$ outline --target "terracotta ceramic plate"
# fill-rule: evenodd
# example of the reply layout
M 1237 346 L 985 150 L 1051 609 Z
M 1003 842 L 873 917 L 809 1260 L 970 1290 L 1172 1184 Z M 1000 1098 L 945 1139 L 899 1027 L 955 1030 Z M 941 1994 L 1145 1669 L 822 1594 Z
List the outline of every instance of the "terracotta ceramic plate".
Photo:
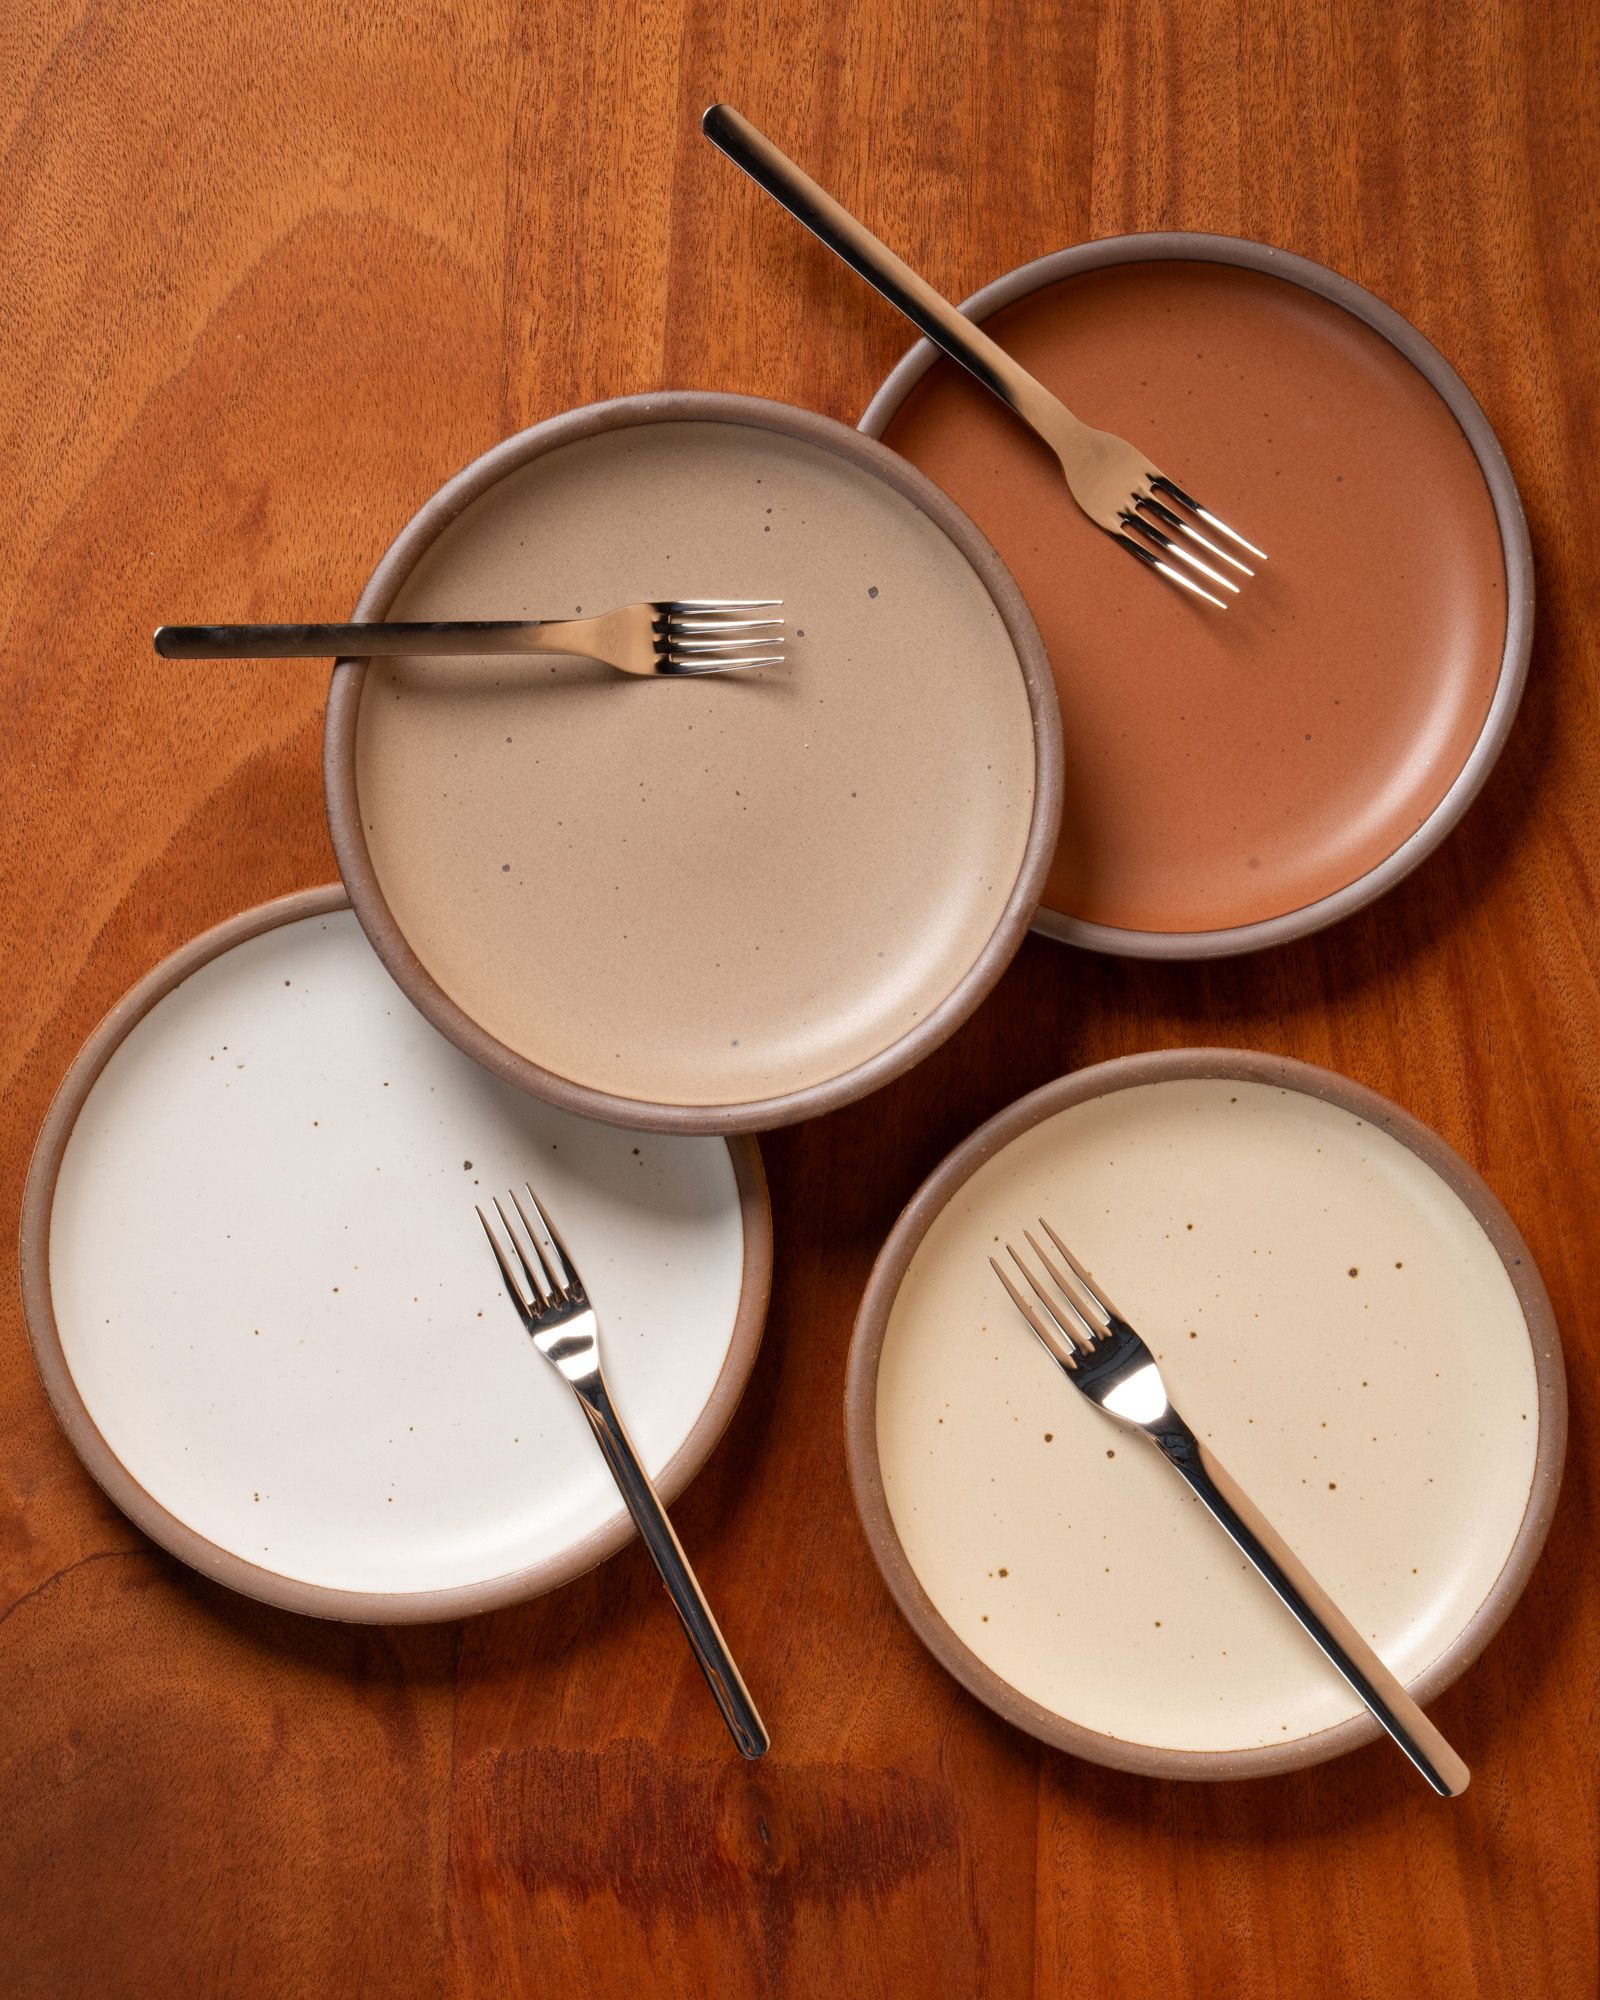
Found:
M 1399 1676 L 1426 1703 L 1475 1659 L 1521 1592 L 1547 1531 L 1563 1459 L 1566 1402 L 1557 1331 L 1527 1248 L 1490 1190 L 1441 1140 L 1384 1099 L 1327 1072 L 1278 1058 L 1224 1051 L 1184 1051 L 1125 1059 L 1080 1072 L 1013 1105 L 955 1151 L 910 1203 L 881 1254 L 862 1304 L 850 1360 L 846 1408 L 851 1475 L 866 1530 L 887 1582 L 924 1643 L 970 1691 L 1035 1736 L 1101 1763 L 1165 1776 L 1222 1779 L 1310 1765 L 1374 1738 L 1378 1727 L 1148 1442 L 1095 1410 L 1051 1362 L 1004 1295 L 987 1260 L 1046 1214 L 1151 1343 L 1175 1402 Z
M 538 1594 L 598 1563 L 633 1533 L 577 1405 L 510 1313 L 473 1204 L 530 1178 L 556 1214 L 599 1308 L 608 1377 L 641 1453 L 668 1500 L 698 1471 L 736 1406 L 759 1344 L 770 1273 L 770 1219 L 755 1141 L 631 1135 L 540 1104 L 487 1075 L 448 1044 L 394 991 L 338 889 L 309 892 L 245 913 L 172 956 L 115 1008 L 74 1064 L 47 1118 L 28 1179 L 23 1216 L 23 1293 L 36 1360 L 55 1411 L 90 1472 L 139 1527 L 187 1563 L 256 1598 L 325 1617 L 392 1622 L 452 1617 Z
M 1061 694 L 1067 772 L 1062 832 L 1037 923 L 1053 936 L 1130 956 L 1210 957 L 1276 943 L 1316 929 L 1370 901 L 1418 864 L 1458 820 L 1496 760 L 1520 699 L 1531 641 L 1533 581 L 1526 528 L 1510 469 L 1485 417 L 1456 373 L 1421 334 L 1369 293 L 1307 260 L 1231 238 L 1179 234 L 1119 237 L 1045 257 L 984 288 L 964 307 L 1083 417 L 1127 437 L 1270 554 L 1224 614 L 1156 582 L 1078 514 L 1046 449 L 989 394 L 923 342 L 893 371 L 861 420 L 949 491 L 994 542 L 1038 618 Z
M 495 661 L 345 662 L 336 670 L 328 711 L 326 773 L 334 846 L 357 913 L 394 977 L 441 1031 L 500 1076 L 567 1108 L 635 1127 L 704 1132 L 769 1127 L 829 1109 L 894 1077 L 955 1029 L 997 978 L 1032 919 L 1059 821 L 1059 727 L 1052 685 L 1033 623 L 992 551 L 946 498 L 895 454 L 827 418 L 748 398 L 697 394 L 628 399 L 557 417 L 490 451 L 428 502 L 386 556 L 359 604 L 360 618 L 568 616 L 645 598 L 781 598 L 791 637 L 786 666 L 739 676 L 631 681 L 599 664 Z

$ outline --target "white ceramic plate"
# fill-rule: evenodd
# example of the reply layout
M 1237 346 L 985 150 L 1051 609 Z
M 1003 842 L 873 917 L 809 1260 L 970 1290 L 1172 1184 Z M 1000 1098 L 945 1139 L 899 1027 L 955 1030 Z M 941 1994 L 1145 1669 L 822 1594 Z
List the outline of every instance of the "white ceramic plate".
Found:
M 1092 1407 L 1051 1363 L 1002 1292 L 987 1259 L 1047 1215 L 1152 1345 L 1176 1403 L 1401 1679 L 1431 1695 L 1463 1669 L 1514 1603 L 1544 1536 L 1561 1464 L 1565 1404 L 1557 1339 L 1538 1273 L 1495 1197 L 1441 1141 L 1382 1099 L 1326 1072 L 1268 1057 L 1203 1050 L 1129 1059 L 1077 1074 L 1009 1108 L 947 1161 L 907 1210 L 880 1259 L 858 1323 L 848 1399 L 852 1472 L 874 1552 L 920 1636 L 973 1691 L 1035 1734 L 1102 1761 L 1169 1775 L 1224 1777 L 1318 1761 L 1377 1732 L 1355 1698 L 1148 1443 Z
M 169 960 L 102 1027 L 57 1099 L 33 1166 L 24 1223 L 30 1327 L 51 1399 L 88 1466 L 133 1517 L 183 1558 L 260 1597 L 332 1616 L 393 1619 L 454 1615 L 546 1589 L 618 1547 L 632 1532 L 579 1409 L 512 1316 L 473 1205 L 529 1178 L 562 1227 L 599 1309 L 608 1377 L 644 1460 L 670 1496 L 697 1470 L 736 1403 L 758 1344 L 770 1264 L 770 1225 L 754 1142 L 630 1133 L 558 1111 L 487 1075 L 424 1022 L 388 978 L 336 890 L 253 911 Z

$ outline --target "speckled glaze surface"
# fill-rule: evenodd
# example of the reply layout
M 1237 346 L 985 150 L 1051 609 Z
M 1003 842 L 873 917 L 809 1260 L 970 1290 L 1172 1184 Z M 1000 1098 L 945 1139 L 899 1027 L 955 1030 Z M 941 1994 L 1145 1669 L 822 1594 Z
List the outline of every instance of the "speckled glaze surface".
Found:
M 102 1024 L 62 1086 L 35 1151 L 23 1215 L 23 1293 L 36 1359 L 56 1413 L 90 1471 L 136 1523 L 183 1560 L 241 1591 L 302 1612 L 383 1623 L 458 1616 L 540 1593 L 594 1565 L 634 1532 L 571 1393 L 539 1356 L 510 1311 L 472 1206 L 530 1178 L 561 1221 L 600 1312 L 607 1374 L 642 1457 L 668 1500 L 698 1471 L 734 1409 L 759 1345 L 771 1267 L 770 1215 L 755 1141 L 631 1134 L 548 1107 L 489 1076 L 438 1035 L 395 990 L 337 888 L 288 898 L 221 925 L 155 970 Z
M 1373 1737 L 1377 1727 L 1147 1442 L 1094 1410 L 1050 1362 L 1001 1292 L 986 1259 L 1047 1214 L 1152 1345 L 1176 1403 L 1398 1675 L 1426 1700 L 1463 1670 L 1507 1614 L 1541 1546 L 1562 1468 L 1566 1405 L 1558 1339 L 1542 1284 L 1515 1229 L 1488 1189 L 1437 1137 L 1375 1095 L 1308 1065 L 1234 1051 L 1182 1051 L 1109 1063 L 1049 1086 L 1001 1114 L 946 1161 L 909 1206 L 878 1260 L 857 1324 L 846 1403 L 852 1479 L 870 1540 L 890 1586 L 926 1644 L 975 1694 L 1034 1734 L 1100 1762 L 1172 1776 L 1225 1778 L 1313 1763 Z
M 1268 549 L 1270 559 L 1223 616 L 1161 588 L 1075 516 L 1049 453 L 989 395 L 924 342 L 893 371 L 861 421 L 928 472 L 969 511 L 1012 569 L 1041 625 L 1062 698 L 1067 808 L 1038 923 L 1051 934 L 1125 955 L 1195 957 L 1252 949 L 1315 929 L 1370 900 L 1417 864 L 1459 818 L 1497 756 L 1520 696 L 1531 636 L 1533 583 L 1525 523 L 1510 470 L 1482 412 L 1447 362 L 1417 331 L 1368 293 L 1309 261 L 1231 238 L 1175 234 L 1111 238 L 1037 261 L 984 288 L 964 307 L 1087 420 L 1146 443 L 1163 466 Z
M 390 553 L 361 602 L 361 617 L 565 615 L 644 597 L 718 595 L 782 598 L 791 637 L 787 666 L 726 679 L 630 681 L 583 662 L 377 662 L 340 665 L 329 702 L 327 775 L 334 844 L 357 911 L 388 967 L 435 1025 L 502 1076 L 568 1107 L 641 1128 L 751 1130 L 822 1111 L 887 1081 L 950 1032 L 995 980 L 1029 923 L 1059 820 L 1059 722 L 1043 652 L 1024 606 L 993 554 L 949 501 L 893 454 L 827 419 L 746 398 L 684 395 L 632 399 L 556 418 L 487 455 L 427 506 Z

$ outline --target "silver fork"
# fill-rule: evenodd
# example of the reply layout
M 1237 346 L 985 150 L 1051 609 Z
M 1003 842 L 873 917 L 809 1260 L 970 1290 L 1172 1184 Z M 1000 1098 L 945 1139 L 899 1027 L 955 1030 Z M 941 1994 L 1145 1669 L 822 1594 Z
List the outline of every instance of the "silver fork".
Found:
M 1254 573 L 1240 557 L 1202 532 L 1196 520 L 1247 554 L 1264 561 L 1266 555 L 1162 473 L 1143 452 L 1123 439 L 1083 423 L 981 328 L 955 308 L 729 105 L 715 104 L 703 114 L 702 129 L 710 140 L 945 352 L 967 369 L 1037 433 L 1056 455 L 1072 496 L 1084 513 L 1150 569 L 1221 609 L 1227 603 L 1197 577 L 1235 596 L 1240 588 L 1228 571 L 1247 577 Z
M 155 652 L 168 659 L 221 659 L 436 656 L 560 655 L 592 658 L 634 676 L 677 676 L 728 672 L 784 664 L 784 619 L 735 615 L 781 609 L 782 600 L 679 599 L 634 603 L 597 616 L 559 620 L 522 620 L 164 626 L 153 634 Z
M 1028 1231 L 1024 1238 L 1057 1290 L 1053 1295 L 1009 1243 L 1006 1249 L 1035 1298 L 1030 1302 L 995 1258 L 988 1260 L 1024 1319 L 1071 1382 L 1104 1412 L 1152 1440 L 1438 1795 L 1457 1796 L 1469 1785 L 1468 1769 L 1408 1693 L 1172 1405 L 1158 1367 L 1148 1347 L 1042 1216 L 1039 1223 L 1067 1268 L 1062 1268 Z
M 612 1400 L 601 1366 L 597 1317 L 571 1255 L 530 1187 L 525 1188 L 538 1228 L 513 1191 L 508 1198 L 524 1233 L 521 1238 L 498 1197 L 492 1200 L 505 1236 L 503 1243 L 481 1206 L 477 1210 L 512 1303 L 541 1355 L 557 1369 L 575 1393 L 641 1537 L 656 1566 L 721 1713 L 743 1757 L 759 1759 L 769 1747 L 768 1735 L 666 1514 Z

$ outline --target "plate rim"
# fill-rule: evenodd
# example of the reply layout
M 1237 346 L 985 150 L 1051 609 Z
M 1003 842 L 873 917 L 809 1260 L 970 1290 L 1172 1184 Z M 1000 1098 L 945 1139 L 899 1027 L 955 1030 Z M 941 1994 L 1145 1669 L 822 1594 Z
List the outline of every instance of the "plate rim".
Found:
M 1530 536 L 1520 494 L 1503 446 L 1482 408 L 1454 366 L 1409 320 L 1369 290 L 1315 260 L 1251 239 L 1209 232 L 1157 231 L 1118 234 L 1058 250 L 1015 267 L 971 294 L 958 309 L 976 322 L 1066 278 L 1125 263 L 1170 261 L 1220 263 L 1261 272 L 1312 291 L 1370 326 L 1408 359 L 1444 402 L 1462 431 L 1485 479 L 1498 526 L 1506 575 L 1506 631 L 1495 688 L 1482 728 L 1450 786 L 1425 819 L 1387 856 L 1339 889 L 1298 908 L 1250 923 L 1199 931 L 1160 931 L 1110 926 L 1039 906 L 1032 928 L 1054 939 L 1113 956 L 1176 961 L 1214 959 L 1270 948 L 1324 929 L 1383 896 L 1432 854 L 1466 814 L 1501 755 L 1525 690 L 1534 630 L 1535 582 Z M 857 427 L 879 440 L 912 389 L 942 355 L 924 338 L 902 356 L 873 394 Z
M 514 434 L 479 455 L 423 502 L 380 560 L 356 604 L 356 621 L 380 619 L 425 548 L 483 492 L 542 453 L 606 431 L 657 422 L 723 422 L 773 430 L 832 452 L 882 480 L 933 522 L 977 576 L 999 614 L 1022 676 L 1033 734 L 1034 794 L 1030 826 L 1015 880 L 995 927 L 974 962 L 952 990 L 885 1049 L 837 1075 L 794 1091 L 735 1103 L 681 1105 L 617 1095 L 550 1070 L 497 1039 L 446 993 L 410 946 L 383 895 L 365 838 L 356 787 L 356 735 L 366 659 L 342 657 L 333 668 L 325 717 L 323 769 L 327 816 L 337 864 L 359 921 L 400 989 L 440 1032 L 492 1073 L 522 1090 L 587 1117 L 640 1130 L 705 1134 L 769 1130 L 820 1115 L 876 1090 L 909 1070 L 956 1031 L 994 987 L 1032 925 L 1058 836 L 1064 785 L 1064 755 L 1055 682 L 1033 617 L 1002 560 L 967 515 L 924 474 L 886 446 L 834 418 L 774 400 L 720 391 L 677 390 L 613 398 L 560 413 Z
M 633 1523 L 623 1508 L 564 1552 L 499 1576 L 429 1591 L 360 1591 L 306 1582 L 257 1565 L 201 1534 L 155 1499 L 117 1456 L 91 1415 L 68 1365 L 53 1309 L 49 1270 L 50 1223 L 59 1171 L 71 1133 L 97 1079 L 135 1025 L 192 974 L 236 946 L 285 924 L 351 910 L 344 888 L 335 884 L 298 891 L 243 910 L 183 943 L 139 979 L 109 1010 L 83 1044 L 54 1095 L 34 1145 L 23 1192 L 19 1237 L 19 1263 L 24 1319 L 35 1367 L 53 1414 L 84 1467 L 121 1512 L 162 1548 L 194 1570 L 241 1593 L 285 1610 L 346 1622 L 393 1625 L 451 1620 L 540 1596 L 592 1569 L 636 1537 Z M 728 1350 L 705 1407 L 655 1483 L 665 1504 L 674 1501 L 703 1466 L 728 1426 L 749 1379 L 764 1330 L 772 1276 L 772 1212 L 759 1145 L 750 1135 L 723 1135 L 734 1169 L 744 1237 L 741 1288 Z
M 1224 1780 L 1270 1775 L 1315 1765 L 1378 1739 L 1381 1727 L 1367 1712 L 1291 1741 L 1224 1750 L 1196 1750 L 1137 1743 L 1079 1724 L 1019 1692 L 962 1641 L 932 1603 L 901 1544 L 888 1505 L 878 1456 L 876 1419 L 878 1366 L 891 1310 L 907 1267 L 933 1222 L 980 1166 L 1010 1142 L 1060 1110 L 1145 1083 L 1186 1080 L 1243 1080 L 1293 1089 L 1359 1115 L 1415 1153 L 1458 1195 L 1490 1240 L 1511 1282 L 1527 1327 L 1536 1376 L 1538 1436 L 1528 1498 L 1516 1536 L 1493 1585 L 1466 1625 L 1410 1687 L 1425 1706 L 1463 1674 L 1498 1631 L 1525 1587 L 1547 1535 L 1560 1487 L 1567 1433 L 1567 1393 L 1559 1332 L 1546 1288 L 1526 1242 L 1488 1183 L 1439 1134 L 1384 1096 L 1342 1075 L 1298 1059 L 1233 1047 L 1169 1049 L 1117 1057 L 1056 1078 L 1005 1107 L 948 1153 L 903 1208 L 875 1261 L 856 1317 L 847 1364 L 844 1409 L 848 1470 L 857 1510 L 875 1563 L 917 1638 L 961 1685 L 1001 1717 L 1042 1742 L 1105 1766 L 1167 1779 Z

